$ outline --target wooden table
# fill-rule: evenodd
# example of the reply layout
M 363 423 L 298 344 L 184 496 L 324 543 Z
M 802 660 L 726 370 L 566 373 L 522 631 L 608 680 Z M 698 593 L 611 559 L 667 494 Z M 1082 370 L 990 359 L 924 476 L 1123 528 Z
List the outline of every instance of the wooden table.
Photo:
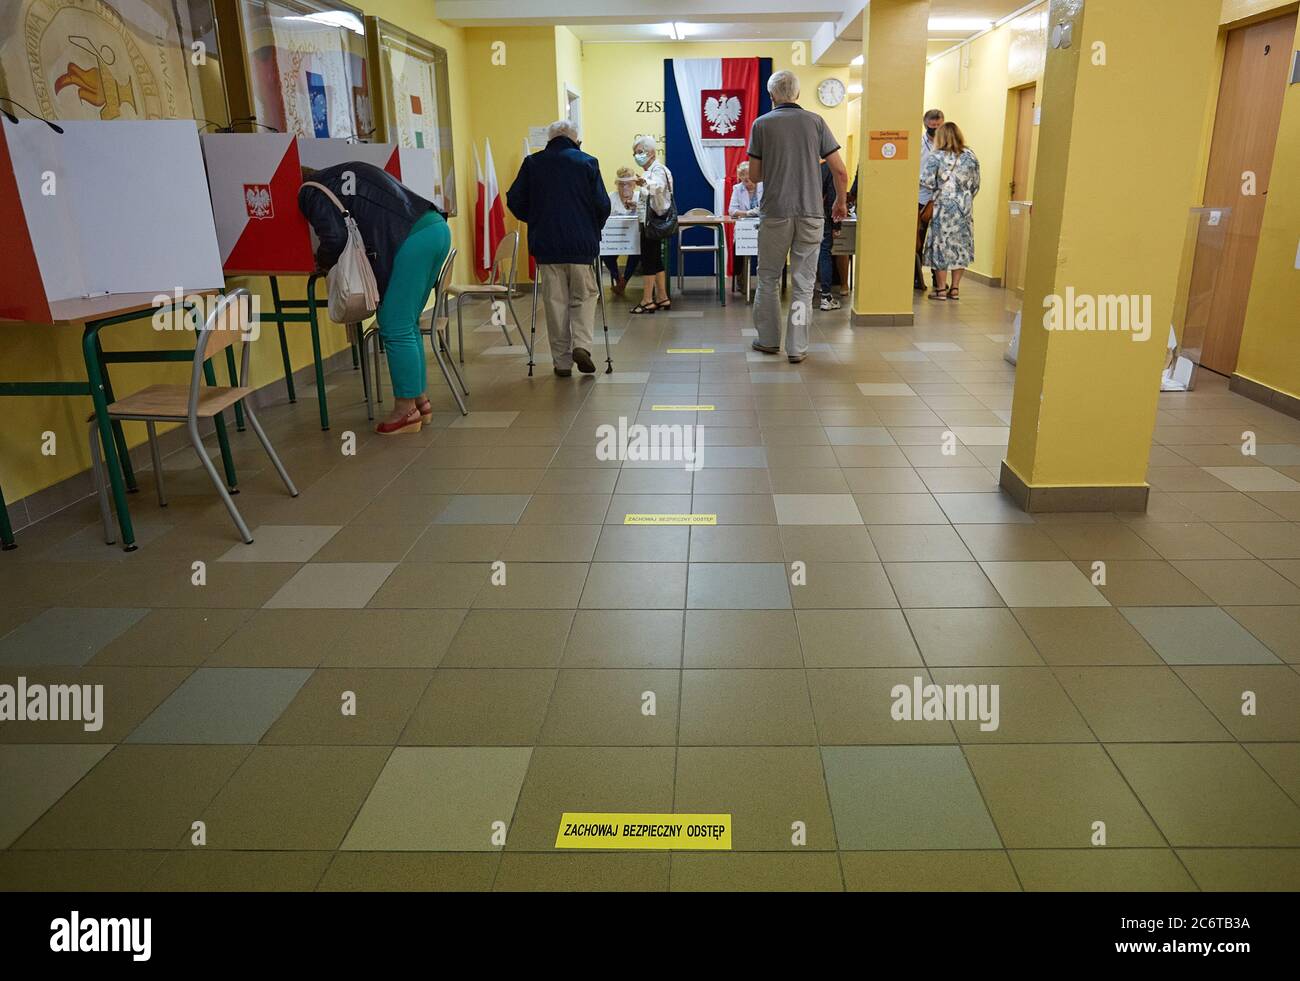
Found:
M 107 366 L 112 363 L 193 362 L 193 350 L 168 350 L 104 352 L 99 335 L 104 328 L 153 316 L 157 311 L 176 307 L 175 294 L 171 289 L 152 293 L 124 293 L 51 302 L 49 323 L 53 326 L 79 326 L 83 329 L 82 350 L 87 380 L 0 382 L 0 397 L 90 396 L 94 404 L 95 416 L 120 527 L 124 552 L 137 549 L 126 494 L 138 489 L 120 422 L 110 420 L 106 409 L 115 400 Z M 214 421 L 231 493 L 237 493 L 236 477 L 223 418 L 219 414 Z M 17 547 L 3 496 L 0 490 L 0 541 L 5 551 Z M 191 310 L 190 298 L 217 295 L 218 289 L 182 290 L 180 294 L 183 309 Z M 226 353 L 232 384 L 236 384 L 233 352 L 228 346 Z M 215 372 L 210 362 L 204 364 L 208 384 L 215 384 Z M 169 302 L 159 305 L 157 298 L 166 297 Z

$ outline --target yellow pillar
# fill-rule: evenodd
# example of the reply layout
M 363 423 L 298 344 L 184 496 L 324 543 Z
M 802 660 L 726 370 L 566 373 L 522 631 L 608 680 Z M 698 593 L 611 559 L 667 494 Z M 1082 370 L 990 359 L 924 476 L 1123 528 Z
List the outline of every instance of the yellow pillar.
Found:
M 1199 199 L 1196 184 L 1206 102 L 1210 98 L 1221 0 L 1087 0 L 1051 0 L 1034 208 L 1009 447 L 1000 483 L 1028 511 L 1145 510 L 1147 497 L 1146 470 L 1189 210 Z M 1068 48 L 1061 37 L 1069 25 Z
M 910 325 L 913 321 L 913 275 L 919 170 L 930 0 L 873 0 L 863 12 L 863 64 L 859 149 L 858 232 L 854 262 L 855 288 L 853 318 L 854 325 Z M 871 132 L 906 132 L 906 160 L 899 154 L 892 159 L 871 159 Z

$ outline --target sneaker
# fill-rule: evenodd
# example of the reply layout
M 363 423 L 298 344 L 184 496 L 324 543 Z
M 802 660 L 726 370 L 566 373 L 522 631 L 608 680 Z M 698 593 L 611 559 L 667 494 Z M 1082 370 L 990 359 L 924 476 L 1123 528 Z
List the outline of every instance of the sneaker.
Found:
M 567 368 L 559 368 L 557 367 L 553 369 L 554 373 L 557 377 L 566 378 L 571 377 L 572 373 L 572 370 Z
M 752 349 L 765 354 L 779 354 L 779 347 L 762 345 L 758 340 L 754 340 L 751 345 Z
M 797 355 L 788 355 L 788 362 L 794 364 L 802 363 L 806 359 L 807 355 L 805 354 L 801 354 Z
M 840 309 L 842 304 L 830 294 L 822 295 L 820 303 L 820 311 L 828 311 Z
M 595 372 L 596 368 L 589 351 L 579 348 L 574 348 L 573 353 L 574 362 L 578 367 L 581 373 L 587 374 L 591 374 Z

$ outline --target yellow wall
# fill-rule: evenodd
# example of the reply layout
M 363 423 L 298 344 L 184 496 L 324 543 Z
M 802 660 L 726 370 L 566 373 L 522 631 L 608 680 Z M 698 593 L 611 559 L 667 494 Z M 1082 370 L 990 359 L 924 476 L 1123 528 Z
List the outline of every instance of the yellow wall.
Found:
M 1237 367 L 1238 374 L 1300 399 L 1300 308 L 1296 299 L 1300 278 L 1296 265 L 1300 246 L 1300 187 L 1294 177 L 1300 170 L 1300 86 L 1289 86 L 1284 97 L 1278 140 Z
M 1228 25 L 1277 13 L 1296 7 L 1294 0 L 1283 2 L 1276 0 L 1223 0 L 1220 24 Z
M 943 109 L 947 120 L 957 123 L 980 161 L 982 184 L 974 209 L 975 259 L 972 270 L 983 275 L 1000 279 L 1003 275 L 1006 252 L 1007 206 L 1010 199 L 1009 186 L 1013 171 L 1018 99 L 1013 89 L 1026 82 L 1041 81 L 1041 64 L 1026 71 L 1022 58 L 1013 75 L 1012 48 L 1019 25 L 1013 21 L 930 63 L 926 74 L 925 107 Z M 1032 178 L 1039 128 L 1035 127 L 1031 157 L 1031 187 L 1017 190 L 1017 199 L 1032 199 Z M 1032 10 L 1022 21 L 1038 13 Z
M 834 109 L 825 108 L 817 97 L 816 88 L 826 78 L 835 77 L 849 85 L 849 68 L 829 68 L 794 64 L 795 49 L 790 42 L 665 42 L 633 43 L 587 43 L 583 45 L 583 66 L 585 77 L 594 80 L 583 92 L 584 150 L 599 158 L 603 176 L 611 191 L 618 166 L 633 166 L 631 145 L 637 135 L 650 134 L 661 140 L 666 126 L 663 112 L 637 112 L 638 102 L 662 102 L 664 98 L 663 60 L 667 58 L 772 57 L 773 71 L 794 70 L 801 83 L 800 105 L 822 115 L 842 145 L 850 132 L 848 96 Z M 811 57 L 804 45 L 804 61 Z
M 469 84 L 474 106 L 472 138 L 482 160 L 486 139 L 491 141 L 496 173 L 503 200 L 521 165 L 525 141 L 531 127 L 545 127 L 559 118 L 558 100 L 563 81 L 558 80 L 557 29 L 552 27 L 495 28 L 469 28 L 465 32 Z M 503 64 L 493 62 L 493 44 L 497 42 L 504 42 L 505 59 Z M 507 233 L 521 228 L 507 208 L 505 217 Z M 522 270 L 521 280 L 527 278 L 527 258 L 522 248 L 518 267 Z M 467 212 L 473 214 L 472 190 Z M 471 156 L 470 171 L 472 181 L 473 165 Z
M 561 26 L 555 28 L 556 79 L 558 99 L 556 119 L 567 118 L 567 95 L 566 88 L 571 89 L 581 97 L 582 128 L 586 128 L 586 102 L 583 84 L 583 45 L 570 29 Z
M 90 398 L 3 398 L 4 425 L 0 427 L 0 484 L 8 501 L 13 502 L 89 468 L 85 422 L 91 410 Z M 437 20 L 433 0 L 367 0 L 364 11 L 387 20 L 447 49 L 460 217 L 451 219 L 454 246 L 460 250 L 458 278 L 462 280 L 470 274 L 474 185 L 471 143 L 470 90 L 465 32 Z M 0 324 L 0 371 L 6 381 L 83 379 L 86 373 L 80 351 L 79 328 Z M 107 350 L 193 347 L 193 337 L 158 334 L 147 321 L 107 329 L 104 335 Z M 121 365 L 111 368 L 115 394 L 122 396 L 154 383 L 187 381 L 188 367 L 181 365 Z M 274 328 L 265 329 L 254 351 L 252 375 L 255 384 L 267 384 L 283 375 Z M 304 368 L 312 363 L 310 336 L 305 324 L 287 328 L 294 368 Z M 328 356 L 345 348 L 343 328 L 327 323 L 322 333 L 323 352 Z M 232 281 L 261 293 L 265 310 L 272 309 L 265 279 Z M 302 296 L 304 279 L 282 279 L 282 297 Z M 58 452 L 53 457 L 40 454 L 42 432 L 55 432 Z M 128 440 L 134 446 L 144 441 L 143 424 L 127 424 Z M 302 411 L 315 412 L 314 397 L 298 389 Z M 359 394 L 359 389 L 344 396 L 335 395 L 335 403 Z M 226 382 L 224 365 L 217 367 L 220 382 Z

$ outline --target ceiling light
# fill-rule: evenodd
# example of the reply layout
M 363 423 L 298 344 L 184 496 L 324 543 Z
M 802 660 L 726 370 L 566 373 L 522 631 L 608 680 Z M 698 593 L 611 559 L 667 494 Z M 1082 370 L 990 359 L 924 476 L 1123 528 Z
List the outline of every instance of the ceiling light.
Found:
M 682 23 L 674 22 L 669 25 L 673 40 L 681 41 L 686 39 L 687 35 L 686 26 Z
M 850 66 L 859 66 L 863 65 L 865 59 L 863 54 L 859 54 L 850 61 Z
M 930 32 L 947 31 L 973 33 L 989 30 L 994 24 L 990 19 L 951 17 L 931 17 L 928 23 L 928 28 Z

